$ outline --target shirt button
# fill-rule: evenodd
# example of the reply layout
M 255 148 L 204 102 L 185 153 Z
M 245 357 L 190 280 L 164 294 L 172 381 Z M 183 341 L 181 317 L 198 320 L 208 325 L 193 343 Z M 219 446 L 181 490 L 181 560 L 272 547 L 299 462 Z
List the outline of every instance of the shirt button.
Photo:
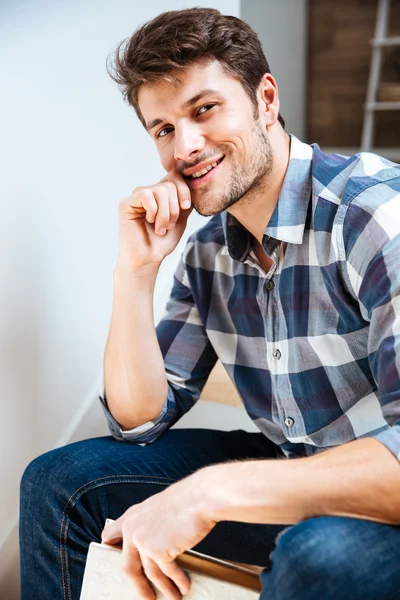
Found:
M 269 280 L 266 285 L 266 289 L 269 291 L 273 289 L 274 287 L 274 282 L 271 280 Z
M 281 358 L 281 353 L 277 348 L 273 353 L 273 357 L 278 360 Z
M 294 419 L 290 417 L 287 417 L 284 422 L 287 427 L 292 427 L 294 424 Z

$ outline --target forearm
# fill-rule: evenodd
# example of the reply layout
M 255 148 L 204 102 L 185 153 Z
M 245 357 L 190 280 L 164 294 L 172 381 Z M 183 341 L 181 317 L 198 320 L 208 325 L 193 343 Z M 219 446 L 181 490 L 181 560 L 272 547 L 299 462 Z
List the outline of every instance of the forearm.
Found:
M 338 515 L 400 525 L 400 463 L 384 445 L 374 438 L 363 438 L 310 457 L 284 460 L 265 460 L 236 462 L 214 465 L 199 471 L 199 481 L 208 491 L 205 509 L 215 521 L 228 520 L 254 523 L 293 524 L 310 517 L 325 515 Z
M 124 429 L 130 429 L 154 418 L 160 413 L 168 391 L 168 386 L 165 374 L 163 358 L 157 338 L 154 324 L 153 299 L 157 269 L 143 270 L 139 273 L 133 273 L 117 266 L 114 271 L 114 291 L 111 323 L 104 356 L 104 380 L 107 400 L 111 413 Z

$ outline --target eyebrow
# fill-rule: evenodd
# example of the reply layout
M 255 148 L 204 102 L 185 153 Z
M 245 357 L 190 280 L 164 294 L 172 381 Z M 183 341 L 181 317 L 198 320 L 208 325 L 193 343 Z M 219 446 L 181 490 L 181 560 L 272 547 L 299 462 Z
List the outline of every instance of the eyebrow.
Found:
M 211 89 L 204 89 L 194 96 L 185 102 L 181 107 L 181 111 L 183 111 L 195 104 L 204 97 L 221 93 L 217 90 Z M 146 124 L 146 129 L 149 133 L 150 130 L 166 121 L 166 118 L 157 118 Z

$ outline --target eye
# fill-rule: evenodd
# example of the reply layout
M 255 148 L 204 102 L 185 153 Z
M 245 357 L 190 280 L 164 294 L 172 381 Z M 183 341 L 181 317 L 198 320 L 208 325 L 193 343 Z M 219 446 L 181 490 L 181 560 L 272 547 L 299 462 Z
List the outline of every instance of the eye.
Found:
M 204 109 L 209 109 L 217 105 L 213 104 L 208 104 L 203 106 L 198 110 L 197 114 L 204 114 L 204 112 L 201 112 L 203 108 Z M 205 111 L 205 112 L 209 112 L 207 111 L 209 110 Z
M 167 126 L 163 128 L 156 134 L 156 139 L 162 138 L 167 136 L 169 132 L 169 130 L 173 130 L 173 127 L 169 126 Z M 204 105 L 200 107 L 196 114 L 197 115 L 201 115 L 208 111 L 216 105 L 215 103 L 209 103 L 211 104 Z
M 174 128 L 170 127 L 163 127 L 158 133 L 156 137 L 159 138 L 164 137 L 168 134 L 166 133 L 163 134 L 163 132 L 167 131 L 168 133 L 168 130 L 172 130 Z

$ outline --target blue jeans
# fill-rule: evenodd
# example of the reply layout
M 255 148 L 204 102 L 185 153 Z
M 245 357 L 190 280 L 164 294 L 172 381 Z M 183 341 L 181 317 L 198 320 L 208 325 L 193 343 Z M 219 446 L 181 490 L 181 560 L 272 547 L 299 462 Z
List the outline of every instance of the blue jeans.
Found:
M 79 600 L 88 545 L 92 541 L 99 541 L 106 517 L 117 519 L 129 506 L 142 501 L 180 479 L 205 466 L 233 459 L 277 458 L 276 447 L 261 433 L 249 433 L 241 430 L 226 432 L 203 429 L 174 429 L 166 431 L 155 443 L 142 446 L 127 442 L 118 442 L 108 436 L 78 442 L 49 452 L 37 458 L 27 467 L 21 482 L 20 537 L 21 561 L 21 600 Z M 400 527 L 351 518 L 323 516 L 309 519 L 292 526 L 255 524 L 222 521 L 193 549 L 221 558 L 263 566 L 261 600 L 359 600 L 400 600 Z

